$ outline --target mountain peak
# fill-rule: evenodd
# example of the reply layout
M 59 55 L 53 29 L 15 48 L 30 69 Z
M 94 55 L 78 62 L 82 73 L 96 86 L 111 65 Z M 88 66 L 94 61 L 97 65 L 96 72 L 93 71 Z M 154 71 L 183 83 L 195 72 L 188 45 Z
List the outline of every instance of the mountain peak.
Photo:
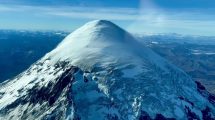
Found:
M 146 54 L 148 54 L 152 52 L 147 48 L 144 46 L 139 44 L 138 42 L 131 34 L 124 30 L 120 27 L 109 21 L 105 20 L 96 20 L 89 22 L 84 25 L 66 37 L 55 50 L 50 53 L 56 61 L 55 62 L 59 60 L 60 59 L 67 59 L 78 62 L 79 65 L 75 64 L 78 66 L 82 66 L 79 64 L 83 64 L 87 61 L 92 61 L 86 63 L 90 66 L 92 66 L 99 63 L 106 64 L 105 60 L 106 61 L 110 62 L 109 61 L 128 60 L 128 58 L 133 56 L 133 58 L 137 57 L 137 54 L 141 51 L 150 52 Z M 145 53 L 141 52 L 141 55 Z
M 70 61 L 74 65 L 83 68 L 83 64 L 91 69 L 95 65 L 109 66 L 113 62 L 114 64 L 118 64 L 125 63 L 138 65 L 142 60 L 142 59 L 153 62 L 161 68 L 165 68 L 166 61 L 151 50 L 138 42 L 131 34 L 124 30 L 120 27 L 109 21 L 105 20 L 95 20 L 90 22 L 89 22 L 84 25 L 66 37 L 53 51 L 48 54 L 52 58 L 51 63 L 54 64 L 60 61 L 66 61 L 64 60 Z
M 84 38 L 85 39 L 91 40 L 88 42 L 94 42 L 98 41 L 103 42 L 117 42 L 125 40 L 126 37 L 128 37 L 130 41 L 130 39 L 131 35 L 124 30 L 122 28 L 111 22 L 106 20 L 94 20 L 85 24 L 81 27 L 69 35 L 70 37 L 73 36 L 82 34 L 82 36 L 89 36 Z
M 91 21 L 85 24 L 91 24 L 95 26 L 103 25 L 112 26 L 116 26 L 113 22 L 106 20 L 95 20 Z
M 85 29 L 83 28 L 88 29 L 92 31 L 94 29 L 95 29 L 99 30 L 100 27 L 100 30 L 103 29 L 103 28 L 108 29 L 117 29 L 124 30 L 112 22 L 107 20 L 92 20 L 94 21 L 90 21 L 88 22 L 78 29 L 78 30 L 81 29 Z M 102 31 L 98 31 L 96 32 L 100 32 Z
M 189 119 L 215 119 L 214 96 L 210 95 L 200 84 L 196 83 L 185 73 L 143 45 L 139 44 L 135 38 L 125 31 L 111 22 L 103 20 L 97 20 L 86 24 L 66 37 L 56 48 L 34 64 L 27 70 L 12 80 L 0 86 L 0 119 L 8 120 L 27 119 L 45 119 L 62 120 L 66 119 L 101 120 L 106 120 L 121 119 L 119 120 L 168 119 L 184 120 Z

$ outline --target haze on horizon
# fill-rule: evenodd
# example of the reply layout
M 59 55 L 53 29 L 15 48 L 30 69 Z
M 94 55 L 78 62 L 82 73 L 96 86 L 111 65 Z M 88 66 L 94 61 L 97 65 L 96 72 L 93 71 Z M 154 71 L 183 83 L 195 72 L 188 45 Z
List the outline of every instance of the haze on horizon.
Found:
M 85 0 L 60 0 L 44 0 L 39 2 L 31 0 L 8 0 L 6 1 L 0 1 L 0 29 L 14 29 L 37 30 L 55 30 L 72 31 L 89 21 L 97 19 L 104 19 L 112 21 L 122 27 L 133 33 L 147 33 L 151 34 L 166 33 L 174 33 L 194 35 L 198 35 L 215 36 L 215 16 L 213 11 L 215 11 L 215 1 L 211 0 L 143 0 L 117 0 L 119 1 L 111 0 L 93 0 L 89 1 Z

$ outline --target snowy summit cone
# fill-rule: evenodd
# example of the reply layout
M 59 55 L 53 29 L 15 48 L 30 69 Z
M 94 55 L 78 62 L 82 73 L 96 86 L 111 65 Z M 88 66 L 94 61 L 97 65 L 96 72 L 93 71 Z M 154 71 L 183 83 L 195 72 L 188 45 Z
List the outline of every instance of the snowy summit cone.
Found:
M 139 43 L 134 37 L 124 30 L 116 25 L 109 21 L 103 20 L 96 20 L 88 23 L 78 29 L 65 38 L 60 44 L 57 48 L 46 56 L 52 57 L 51 62 L 55 64 L 58 60 L 64 61 L 68 61 L 74 65 L 81 67 L 85 66 L 92 67 L 96 64 L 109 64 L 115 61 L 122 63 L 123 62 L 127 62 L 127 63 L 131 62 L 136 63 L 134 62 L 142 61 L 142 59 L 152 59 L 149 61 L 153 61 L 157 64 L 163 65 L 164 60 L 149 49 Z
M 63 43 L 66 42 L 71 42 L 74 40 L 75 43 L 76 41 L 76 44 L 81 44 L 77 42 L 88 42 L 92 43 L 97 42 L 124 42 L 125 40 L 129 40 L 129 39 L 131 36 L 125 31 L 121 28 L 109 21 L 103 20 L 97 20 L 86 23 L 84 26 L 83 26 L 75 31 L 76 32 L 71 33 L 68 37 Z M 81 40 L 77 39 L 71 39 L 75 37 L 81 38 L 79 39 Z M 81 34 L 84 36 L 79 36 Z
M 75 34 L 81 34 L 89 37 L 86 38 L 93 37 L 102 37 L 98 39 L 87 39 L 90 40 L 91 42 L 96 41 L 104 42 L 106 41 L 119 42 L 127 39 L 124 37 L 129 37 L 128 33 L 118 26 L 109 21 L 103 20 L 97 20 L 86 23 L 85 25 L 78 29 L 73 33 L 69 36 L 75 36 Z
M 96 20 L 86 24 L 72 33 L 63 40 L 56 48 L 34 64 L 28 69 L 12 80 L 11 80 L 0 85 L 0 119 L 8 120 L 27 119 L 33 119 L 44 120 L 48 119 L 59 120 L 69 119 L 76 120 L 126 120 L 175 119 L 179 120 L 194 119 L 214 119 L 215 111 L 214 105 L 215 103 L 215 96 L 209 94 L 201 84 L 192 80 L 188 75 L 158 55 L 148 48 L 141 44 L 130 34 L 121 28 L 111 22 L 104 20 Z

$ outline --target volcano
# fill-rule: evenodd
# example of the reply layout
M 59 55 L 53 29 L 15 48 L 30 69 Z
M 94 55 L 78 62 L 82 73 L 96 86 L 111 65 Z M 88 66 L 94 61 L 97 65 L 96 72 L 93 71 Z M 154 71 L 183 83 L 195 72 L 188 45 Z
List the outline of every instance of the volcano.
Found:
M 186 73 L 155 53 L 150 49 L 140 43 L 132 35 L 110 21 L 102 20 L 96 20 L 87 23 L 66 37 L 57 47 L 31 66 L 31 67 L 13 79 L 0 84 L 0 119 L 5 120 L 22 120 L 26 119 L 31 120 L 104 120 L 151 120 L 155 119 L 159 120 L 172 119 L 182 120 L 191 119 L 215 119 L 215 96 L 207 92 L 201 84 L 192 80 Z

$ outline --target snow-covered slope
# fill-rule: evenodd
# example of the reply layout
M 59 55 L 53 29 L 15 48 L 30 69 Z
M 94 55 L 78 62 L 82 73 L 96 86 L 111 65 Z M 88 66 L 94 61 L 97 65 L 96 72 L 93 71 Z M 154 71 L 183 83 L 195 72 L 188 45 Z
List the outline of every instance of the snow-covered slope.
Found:
M 182 71 L 159 56 L 149 49 L 139 43 L 128 33 L 111 22 L 103 20 L 96 20 L 86 24 L 65 38 L 54 50 L 47 54 L 40 60 L 34 64 L 27 70 L 12 80 L 1 84 L 0 89 L 0 119 L 8 120 L 27 119 L 43 119 L 41 120 L 51 119 L 98 120 L 118 120 L 171 119 L 185 120 L 188 119 L 214 119 L 215 111 L 215 97 L 208 93 L 201 84 L 196 83 Z

